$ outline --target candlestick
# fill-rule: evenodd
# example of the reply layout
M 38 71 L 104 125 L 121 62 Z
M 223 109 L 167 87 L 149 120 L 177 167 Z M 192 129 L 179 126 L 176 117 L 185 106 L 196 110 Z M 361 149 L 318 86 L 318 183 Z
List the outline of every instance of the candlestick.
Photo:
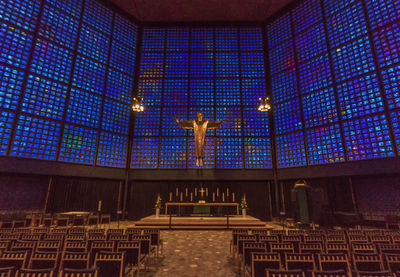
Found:
M 232 195 L 232 199 L 233 201 L 231 202 L 235 202 L 235 195 L 233 191 Z
M 213 191 L 213 202 L 215 202 L 215 193 Z
M 197 197 L 197 187 L 195 187 L 195 197 Z
M 169 201 L 172 202 L 172 192 L 170 192 L 170 194 Z
M 225 202 L 225 197 L 223 196 L 225 196 L 223 192 L 222 195 L 222 202 Z
M 229 188 L 227 188 L 227 197 L 229 197 Z
M 206 197 L 208 197 L 208 186 L 206 189 Z
M 193 192 L 191 192 L 190 195 L 190 200 L 192 203 L 193 199 Z
M 183 199 L 183 193 L 181 191 L 180 196 L 180 200 L 182 203 Z
M 219 194 L 219 188 L 217 187 L 216 195 L 218 198 Z
M 188 188 L 185 188 L 185 196 L 188 197 Z
M 178 197 L 178 188 L 176 188 L 176 197 Z

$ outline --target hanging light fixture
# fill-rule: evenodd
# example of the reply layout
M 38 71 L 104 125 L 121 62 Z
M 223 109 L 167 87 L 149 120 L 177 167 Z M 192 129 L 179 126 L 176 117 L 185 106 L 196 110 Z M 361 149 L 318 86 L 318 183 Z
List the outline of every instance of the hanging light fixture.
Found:
M 132 110 L 135 112 L 142 112 L 144 111 L 144 107 L 142 103 L 142 97 L 140 96 L 138 96 L 133 98 L 132 106 Z
M 263 98 L 259 98 L 259 99 L 261 102 L 259 106 L 258 105 L 258 110 L 262 112 L 266 112 L 270 110 L 271 109 L 271 105 L 269 99 L 269 97 L 261 97 Z

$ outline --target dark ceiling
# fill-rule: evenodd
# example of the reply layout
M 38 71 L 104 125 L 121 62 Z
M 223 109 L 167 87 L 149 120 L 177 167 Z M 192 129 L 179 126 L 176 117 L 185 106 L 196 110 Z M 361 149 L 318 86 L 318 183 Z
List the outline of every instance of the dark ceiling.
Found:
M 203 22 L 226 21 L 259 21 L 264 20 L 279 10 L 294 0 L 110 0 L 115 4 L 141 21 L 148 22 Z

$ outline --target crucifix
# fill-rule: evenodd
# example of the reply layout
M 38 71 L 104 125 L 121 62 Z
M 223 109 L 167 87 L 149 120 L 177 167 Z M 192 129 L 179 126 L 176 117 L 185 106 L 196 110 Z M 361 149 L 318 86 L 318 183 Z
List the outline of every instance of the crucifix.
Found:
M 184 120 L 175 119 L 176 122 L 179 123 L 179 127 L 185 129 L 194 129 L 195 150 L 196 166 L 199 167 L 203 167 L 204 163 L 204 149 L 205 139 L 206 133 L 208 129 L 217 129 L 221 127 L 221 126 L 226 120 L 219 121 L 215 121 L 203 120 L 203 113 L 199 111 L 198 115 L 198 119 L 196 120 L 182 121 Z
M 202 188 L 198 191 L 201 193 L 201 197 L 203 198 L 203 195 L 205 191 L 204 188 Z

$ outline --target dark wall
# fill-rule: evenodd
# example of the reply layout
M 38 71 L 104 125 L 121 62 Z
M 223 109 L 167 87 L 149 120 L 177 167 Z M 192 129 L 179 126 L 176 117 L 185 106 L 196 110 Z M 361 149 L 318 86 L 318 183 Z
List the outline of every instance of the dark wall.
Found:
M 264 220 L 270 220 L 270 197 L 268 193 L 268 189 L 269 183 L 265 182 L 213 182 L 209 181 L 199 182 L 192 181 L 182 182 L 131 182 L 128 197 L 128 217 L 131 219 L 138 219 L 155 213 L 153 208 L 158 192 L 164 201 L 169 201 L 169 192 L 175 192 L 176 188 L 183 192 L 187 188 L 191 191 L 194 186 L 200 186 L 201 183 L 204 188 L 208 188 L 210 193 L 207 202 L 212 202 L 211 191 L 215 191 L 218 186 L 220 193 L 225 192 L 227 188 L 229 188 L 230 194 L 235 193 L 235 202 L 240 203 L 240 199 L 246 192 L 246 197 L 249 208 L 248 214 Z M 216 202 L 223 201 L 220 199 L 216 199 Z M 175 196 L 172 201 L 176 201 Z M 189 199 L 182 199 L 185 201 Z

